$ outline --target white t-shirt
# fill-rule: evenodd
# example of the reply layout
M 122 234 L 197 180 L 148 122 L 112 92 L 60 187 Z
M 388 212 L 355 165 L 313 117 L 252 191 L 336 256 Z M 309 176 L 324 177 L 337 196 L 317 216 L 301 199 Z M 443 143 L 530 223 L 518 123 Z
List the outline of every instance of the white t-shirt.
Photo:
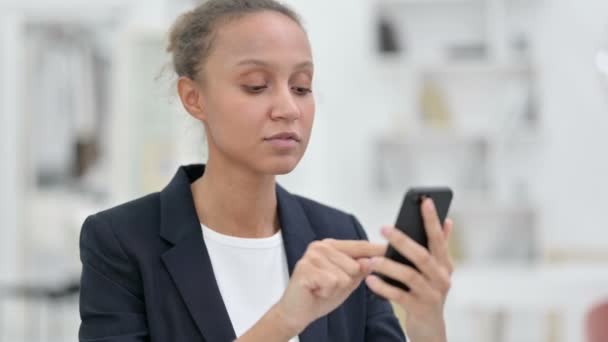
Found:
M 268 238 L 241 238 L 221 234 L 203 225 L 202 226 L 203 235 L 218 286 L 237 337 L 241 336 L 259 320 L 281 297 L 289 281 L 289 275 L 283 240 L 280 231 Z M 297 335 L 288 342 L 299 342 Z

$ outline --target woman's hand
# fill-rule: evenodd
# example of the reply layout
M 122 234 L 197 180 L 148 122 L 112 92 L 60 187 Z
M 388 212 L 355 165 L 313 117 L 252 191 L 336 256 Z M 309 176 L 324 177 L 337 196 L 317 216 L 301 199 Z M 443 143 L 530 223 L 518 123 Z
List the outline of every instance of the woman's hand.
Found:
M 370 272 L 369 262 L 370 258 L 383 255 L 387 246 L 380 244 L 373 244 L 367 241 L 349 241 L 326 239 L 311 243 L 304 255 L 297 263 L 287 288 L 279 302 L 272 309 L 287 326 L 294 336 L 300 333 L 305 327 L 318 318 L 329 313 L 344 302 Z
M 421 206 L 425 227 L 429 242 L 429 250 L 420 245 L 395 228 L 389 227 L 383 227 L 382 232 L 394 249 L 414 263 L 421 272 L 383 257 L 376 257 L 371 260 L 371 267 L 373 271 L 387 276 L 408 285 L 411 291 L 407 292 L 388 284 L 375 275 L 371 275 L 366 278 L 366 283 L 370 289 L 379 295 L 403 307 L 407 314 L 405 325 L 407 336 L 414 342 L 447 341 L 443 312 L 445 302 L 450 286 L 453 265 L 448 252 L 448 238 L 453 226 L 452 221 L 447 219 L 442 230 L 432 199 L 426 199 Z

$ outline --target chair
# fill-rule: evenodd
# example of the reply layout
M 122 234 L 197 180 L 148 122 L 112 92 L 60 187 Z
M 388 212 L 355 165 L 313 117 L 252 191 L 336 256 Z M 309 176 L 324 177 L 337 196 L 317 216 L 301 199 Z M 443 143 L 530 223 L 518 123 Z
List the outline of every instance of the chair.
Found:
M 590 309 L 586 315 L 585 320 L 585 330 L 586 334 L 587 342 L 604 342 L 608 341 L 608 299 L 607 301 L 601 302 L 595 305 Z

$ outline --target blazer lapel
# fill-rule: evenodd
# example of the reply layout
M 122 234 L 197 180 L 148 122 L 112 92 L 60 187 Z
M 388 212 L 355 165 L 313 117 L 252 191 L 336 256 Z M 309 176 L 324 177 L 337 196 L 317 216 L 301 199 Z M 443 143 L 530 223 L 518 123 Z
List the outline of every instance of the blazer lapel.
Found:
M 194 321 L 207 341 L 232 341 L 236 339 L 234 330 L 217 284 L 194 205 L 189 184 L 204 173 L 204 165 L 192 165 L 180 168 L 174 178 L 161 193 L 161 237 L 175 245 L 162 255 L 162 259 L 177 287 Z M 304 254 L 308 246 L 316 237 L 304 210 L 296 198 L 281 187 L 277 185 L 278 212 L 288 265 L 289 274 L 292 274 L 296 263 Z M 310 324 L 299 336 L 300 342 L 328 342 L 328 327 L 327 316 L 323 316 Z
M 279 217 L 283 237 L 290 276 L 292 275 L 296 263 L 304 254 L 309 244 L 314 241 L 316 237 L 306 214 L 304 210 L 296 198 L 281 187 L 277 185 L 277 194 Z M 323 316 L 310 324 L 299 336 L 300 342 L 323 342 L 328 341 L 328 321 L 327 316 Z
M 162 259 L 177 287 L 191 315 L 200 331 L 207 341 L 232 341 L 236 339 L 235 333 L 216 281 L 209 256 L 203 239 L 202 232 L 195 209 L 190 188 L 191 180 L 198 178 L 205 171 L 203 166 L 181 167 L 178 172 L 170 183 L 161 193 L 161 237 L 175 245 L 162 255 Z

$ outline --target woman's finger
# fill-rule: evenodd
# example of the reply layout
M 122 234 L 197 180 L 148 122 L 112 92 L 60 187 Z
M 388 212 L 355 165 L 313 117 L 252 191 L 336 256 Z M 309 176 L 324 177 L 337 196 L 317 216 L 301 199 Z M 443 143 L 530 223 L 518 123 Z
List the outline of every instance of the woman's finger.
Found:
M 424 227 L 428 238 L 428 243 L 431 254 L 437 257 L 441 261 L 446 260 L 445 256 L 447 255 L 447 244 L 442 225 L 438 217 L 434 203 L 432 199 L 428 198 L 422 202 L 421 208 L 420 208 L 424 223 Z
M 354 277 L 352 277 L 344 272 L 344 271 L 327 260 L 325 261 L 328 263 L 322 263 L 323 266 L 315 266 L 311 273 L 306 276 L 314 279 L 317 286 L 314 293 L 323 298 L 331 298 L 333 296 L 351 292 L 358 287 L 367 274 L 360 274 Z
M 422 274 L 434 284 L 437 285 L 433 287 L 439 288 L 446 277 L 447 270 L 440 266 L 428 250 L 413 240 L 402 232 L 392 227 L 387 227 L 382 228 L 382 235 L 386 238 L 396 251 L 411 261 Z
M 417 271 L 413 268 L 383 257 L 379 257 L 371 259 L 371 266 L 372 270 L 378 273 L 391 278 L 408 286 L 413 294 L 421 298 L 428 297 L 433 291 L 433 289 L 426 278 L 425 278 Z
M 354 259 L 334 248 L 330 241 L 324 241 L 314 244 L 314 242 L 310 248 L 315 249 L 319 253 L 325 256 L 329 261 L 342 270 L 347 274 L 352 277 L 356 277 L 360 276 L 362 272 L 361 265 Z
M 339 267 L 334 264 L 329 260 L 325 254 L 321 253 L 317 249 L 312 249 L 307 251 L 304 257 L 310 263 L 314 266 L 319 269 L 324 270 L 336 275 L 343 275 L 346 277 L 351 278 L 346 272 Z
M 374 275 L 368 275 L 365 280 L 367 286 L 376 294 L 390 301 L 396 302 L 404 308 L 411 307 L 414 301 L 416 300 L 411 293 L 406 292 L 398 288 L 388 284 L 378 277 Z
M 453 268 L 448 248 L 448 238 L 452 228 L 452 222 L 450 219 L 446 219 L 442 227 L 436 211 L 436 208 L 431 198 L 425 200 L 421 206 L 421 211 L 423 216 L 426 232 L 428 237 L 429 249 L 431 253 L 435 257 L 439 264 L 446 268 L 451 275 Z
M 328 298 L 332 297 L 336 290 L 340 288 L 344 278 L 341 279 L 340 275 L 337 274 L 328 269 L 317 268 L 315 274 L 311 275 L 315 278 L 318 287 L 314 293 L 323 298 Z
M 448 247 L 446 246 L 446 253 L 444 257 L 445 259 L 441 261 L 441 264 L 445 265 L 445 266 L 447 270 L 450 275 L 452 274 L 454 269 L 453 262 L 451 255 L 450 255 Z M 443 229 L 445 237 L 446 243 L 446 244 L 450 237 L 453 230 L 453 222 L 451 219 L 447 218 L 444 224 L 444 228 Z
M 358 286 L 365 276 L 364 271 L 365 262 L 352 260 L 352 263 L 348 262 L 348 267 L 353 275 L 349 274 L 347 270 L 331 261 L 332 248 L 325 245 L 321 242 L 311 244 L 304 257 L 311 264 L 318 269 L 316 273 L 323 272 L 321 273 L 330 275 L 326 279 L 322 279 L 318 282 L 324 287 L 323 294 L 332 293 L 338 289 L 344 289 L 351 290 Z M 336 251 L 333 257 L 340 253 Z
M 444 227 L 443 229 L 445 240 L 448 241 L 449 241 L 449 239 L 453 230 L 453 220 L 447 217 L 444 223 Z
M 323 241 L 333 246 L 334 248 L 350 257 L 355 259 L 362 258 L 370 258 L 376 256 L 381 256 L 385 254 L 387 245 L 382 244 L 372 243 L 368 241 L 364 240 L 347 240 L 327 239 L 323 240 Z

